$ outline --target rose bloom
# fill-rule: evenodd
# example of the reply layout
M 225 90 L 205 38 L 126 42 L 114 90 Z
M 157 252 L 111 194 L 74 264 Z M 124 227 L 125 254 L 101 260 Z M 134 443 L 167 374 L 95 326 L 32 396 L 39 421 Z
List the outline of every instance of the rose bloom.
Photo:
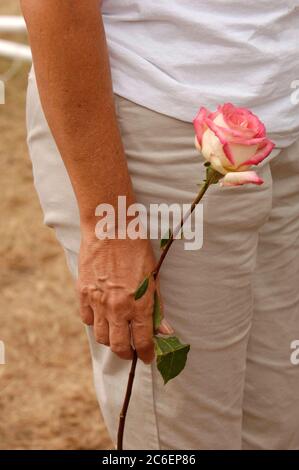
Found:
M 202 154 L 205 159 L 210 162 L 212 167 L 225 177 L 219 182 L 225 186 L 235 186 L 249 183 L 258 184 L 262 184 L 263 180 L 259 177 L 255 171 L 248 171 L 252 165 L 257 165 L 265 159 L 271 152 L 275 145 L 267 138 L 265 126 L 252 112 L 245 108 L 238 108 L 230 103 L 218 106 L 217 112 L 211 112 L 203 107 L 200 109 L 193 122 L 196 134 L 195 139 L 195 144 L 197 148 Z

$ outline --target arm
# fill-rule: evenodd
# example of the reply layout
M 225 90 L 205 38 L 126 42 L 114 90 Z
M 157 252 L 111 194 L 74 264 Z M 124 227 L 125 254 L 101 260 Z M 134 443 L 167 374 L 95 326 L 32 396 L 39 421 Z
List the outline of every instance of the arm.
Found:
M 82 225 L 95 224 L 95 208 L 101 202 L 109 203 L 116 207 L 118 194 L 128 195 L 128 203 L 134 202 L 134 196 L 127 168 L 126 161 L 116 120 L 107 48 L 98 0 L 88 0 L 83 2 L 79 0 L 21 0 L 22 8 L 28 28 L 39 92 L 46 117 L 71 179 L 78 201 Z
M 95 236 L 95 209 L 99 203 L 108 203 L 117 208 L 117 195 L 126 195 L 128 205 L 135 201 L 115 113 L 108 54 L 101 14 L 98 0 L 22 0 L 21 5 L 28 29 L 38 87 L 44 112 L 70 177 L 79 206 L 81 227 L 81 240 L 78 287 L 81 306 L 81 315 L 84 322 L 94 326 L 95 337 L 98 342 L 107 345 L 122 358 L 130 359 L 132 355 L 129 324 L 131 324 L 134 344 L 140 358 L 147 362 L 153 359 L 152 322 L 152 299 L 155 286 L 151 285 L 145 296 L 137 302 L 134 301 L 134 292 L 139 282 L 154 267 L 154 259 L 149 240 L 98 240 Z M 100 283 L 100 290 L 93 290 L 96 283 Z

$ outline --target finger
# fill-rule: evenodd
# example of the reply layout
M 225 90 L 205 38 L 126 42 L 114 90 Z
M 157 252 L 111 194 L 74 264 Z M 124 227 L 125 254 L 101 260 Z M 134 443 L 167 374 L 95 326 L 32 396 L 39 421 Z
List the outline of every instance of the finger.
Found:
M 133 350 L 131 344 L 131 333 L 128 322 L 124 321 L 116 323 L 115 321 L 109 321 L 109 334 L 110 346 L 111 350 L 121 358 L 129 360 L 133 358 Z
M 109 335 L 109 327 L 108 323 L 105 318 L 98 318 L 98 316 L 96 316 L 94 324 L 94 334 L 96 342 L 97 342 L 106 346 L 110 346 Z
M 90 305 L 93 312 L 94 322 L 93 320 L 94 330 L 94 335 L 96 342 L 104 345 L 109 346 L 109 327 L 104 315 L 104 310 L 103 306 L 101 302 L 102 296 L 102 292 L 98 289 L 93 286 L 88 286 L 88 301 Z
M 134 346 L 137 352 L 138 357 L 145 363 L 151 363 L 154 358 L 153 328 L 153 322 L 152 315 L 148 315 L 140 320 L 138 319 L 134 319 L 131 325 Z
M 89 326 L 94 324 L 94 316 L 92 308 L 89 306 L 87 306 L 81 305 L 80 310 L 80 315 L 83 322 L 84 323 Z
M 157 332 L 164 335 L 172 335 L 174 332 L 174 330 L 165 318 L 163 318 L 159 327 L 158 328 Z
M 93 310 L 94 316 L 94 334 L 96 342 L 108 346 L 110 345 L 109 338 L 109 326 L 107 321 L 105 317 L 105 310 L 101 300 L 102 300 L 102 292 L 96 289 L 89 290 L 89 299 Z
M 90 305 L 87 290 L 83 289 L 79 296 L 80 300 L 80 315 L 83 322 L 87 325 L 92 325 L 94 321 L 94 318 L 93 311 Z

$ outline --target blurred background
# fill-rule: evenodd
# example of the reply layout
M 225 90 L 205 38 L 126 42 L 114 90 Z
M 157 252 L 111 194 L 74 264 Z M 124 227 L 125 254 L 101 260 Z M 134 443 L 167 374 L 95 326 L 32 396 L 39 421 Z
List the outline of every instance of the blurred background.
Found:
M 17 63 L 0 58 L 0 79 L 6 81 L 6 103 L 0 106 L 0 218 L 0 340 L 5 343 L 6 364 L 0 366 L 0 449 L 108 449 L 111 445 L 100 415 L 93 388 L 91 366 L 87 341 L 84 330 L 79 318 L 73 283 L 66 267 L 63 254 L 51 231 L 43 226 L 41 210 L 33 186 L 30 161 L 27 153 L 25 123 L 25 99 L 29 64 Z M 20 15 L 18 0 L 1 0 L 0 15 Z M 9 39 L 25 43 L 27 39 L 24 35 L 1 34 L 1 39 Z

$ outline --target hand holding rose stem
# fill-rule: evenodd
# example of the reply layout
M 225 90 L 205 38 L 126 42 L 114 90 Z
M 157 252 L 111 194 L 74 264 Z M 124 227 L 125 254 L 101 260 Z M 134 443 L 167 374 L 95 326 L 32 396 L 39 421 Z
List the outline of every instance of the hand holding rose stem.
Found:
M 202 107 L 193 121 L 196 133 L 195 146 L 202 154 L 206 161 L 206 179 L 202 185 L 188 212 L 183 217 L 177 227 L 161 241 L 162 253 L 158 262 L 153 271 L 142 282 L 135 293 L 135 301 L 143 296 L 146 291 L 151 278 L 156 281 L 163 263 L 173 242 L 181 232 L 185 223 L 203 197 L 210 185 L 220 182 L 220 186 L 237 186 L 249 183 L 260 185 L 264 181 L 253 171 L 249 170 L 252 165 L 256 165 L 265 159 L 275 146 L 266 136 L 266 129 L 257 116 L 244 108 L 238 108 L 228 103 L 218 107 L 217 111 L 213 113 Z M 155 340 L 157 356 L 157 365 L 165 383 L 179 374 L 185 365 L 190 346 L 181 344 L 177 338 L 171 336 L 168 340 L 155 336 Z M 126 416 L 132 391 L 137 361 L 137 354 L 135 350 L 131 366 L 124 403 L 120 414 L 117 443 L 117 449 L 122 451 Z M 156 331 L 161 320 L 161 315 L 158 295 L 155 292 L 154 319 L 154 326 Z M 184 352 L 181 363 L 175 364 L 175 355 L 176 351 Z M 172 355 L 171 362 L 167 359 Z

